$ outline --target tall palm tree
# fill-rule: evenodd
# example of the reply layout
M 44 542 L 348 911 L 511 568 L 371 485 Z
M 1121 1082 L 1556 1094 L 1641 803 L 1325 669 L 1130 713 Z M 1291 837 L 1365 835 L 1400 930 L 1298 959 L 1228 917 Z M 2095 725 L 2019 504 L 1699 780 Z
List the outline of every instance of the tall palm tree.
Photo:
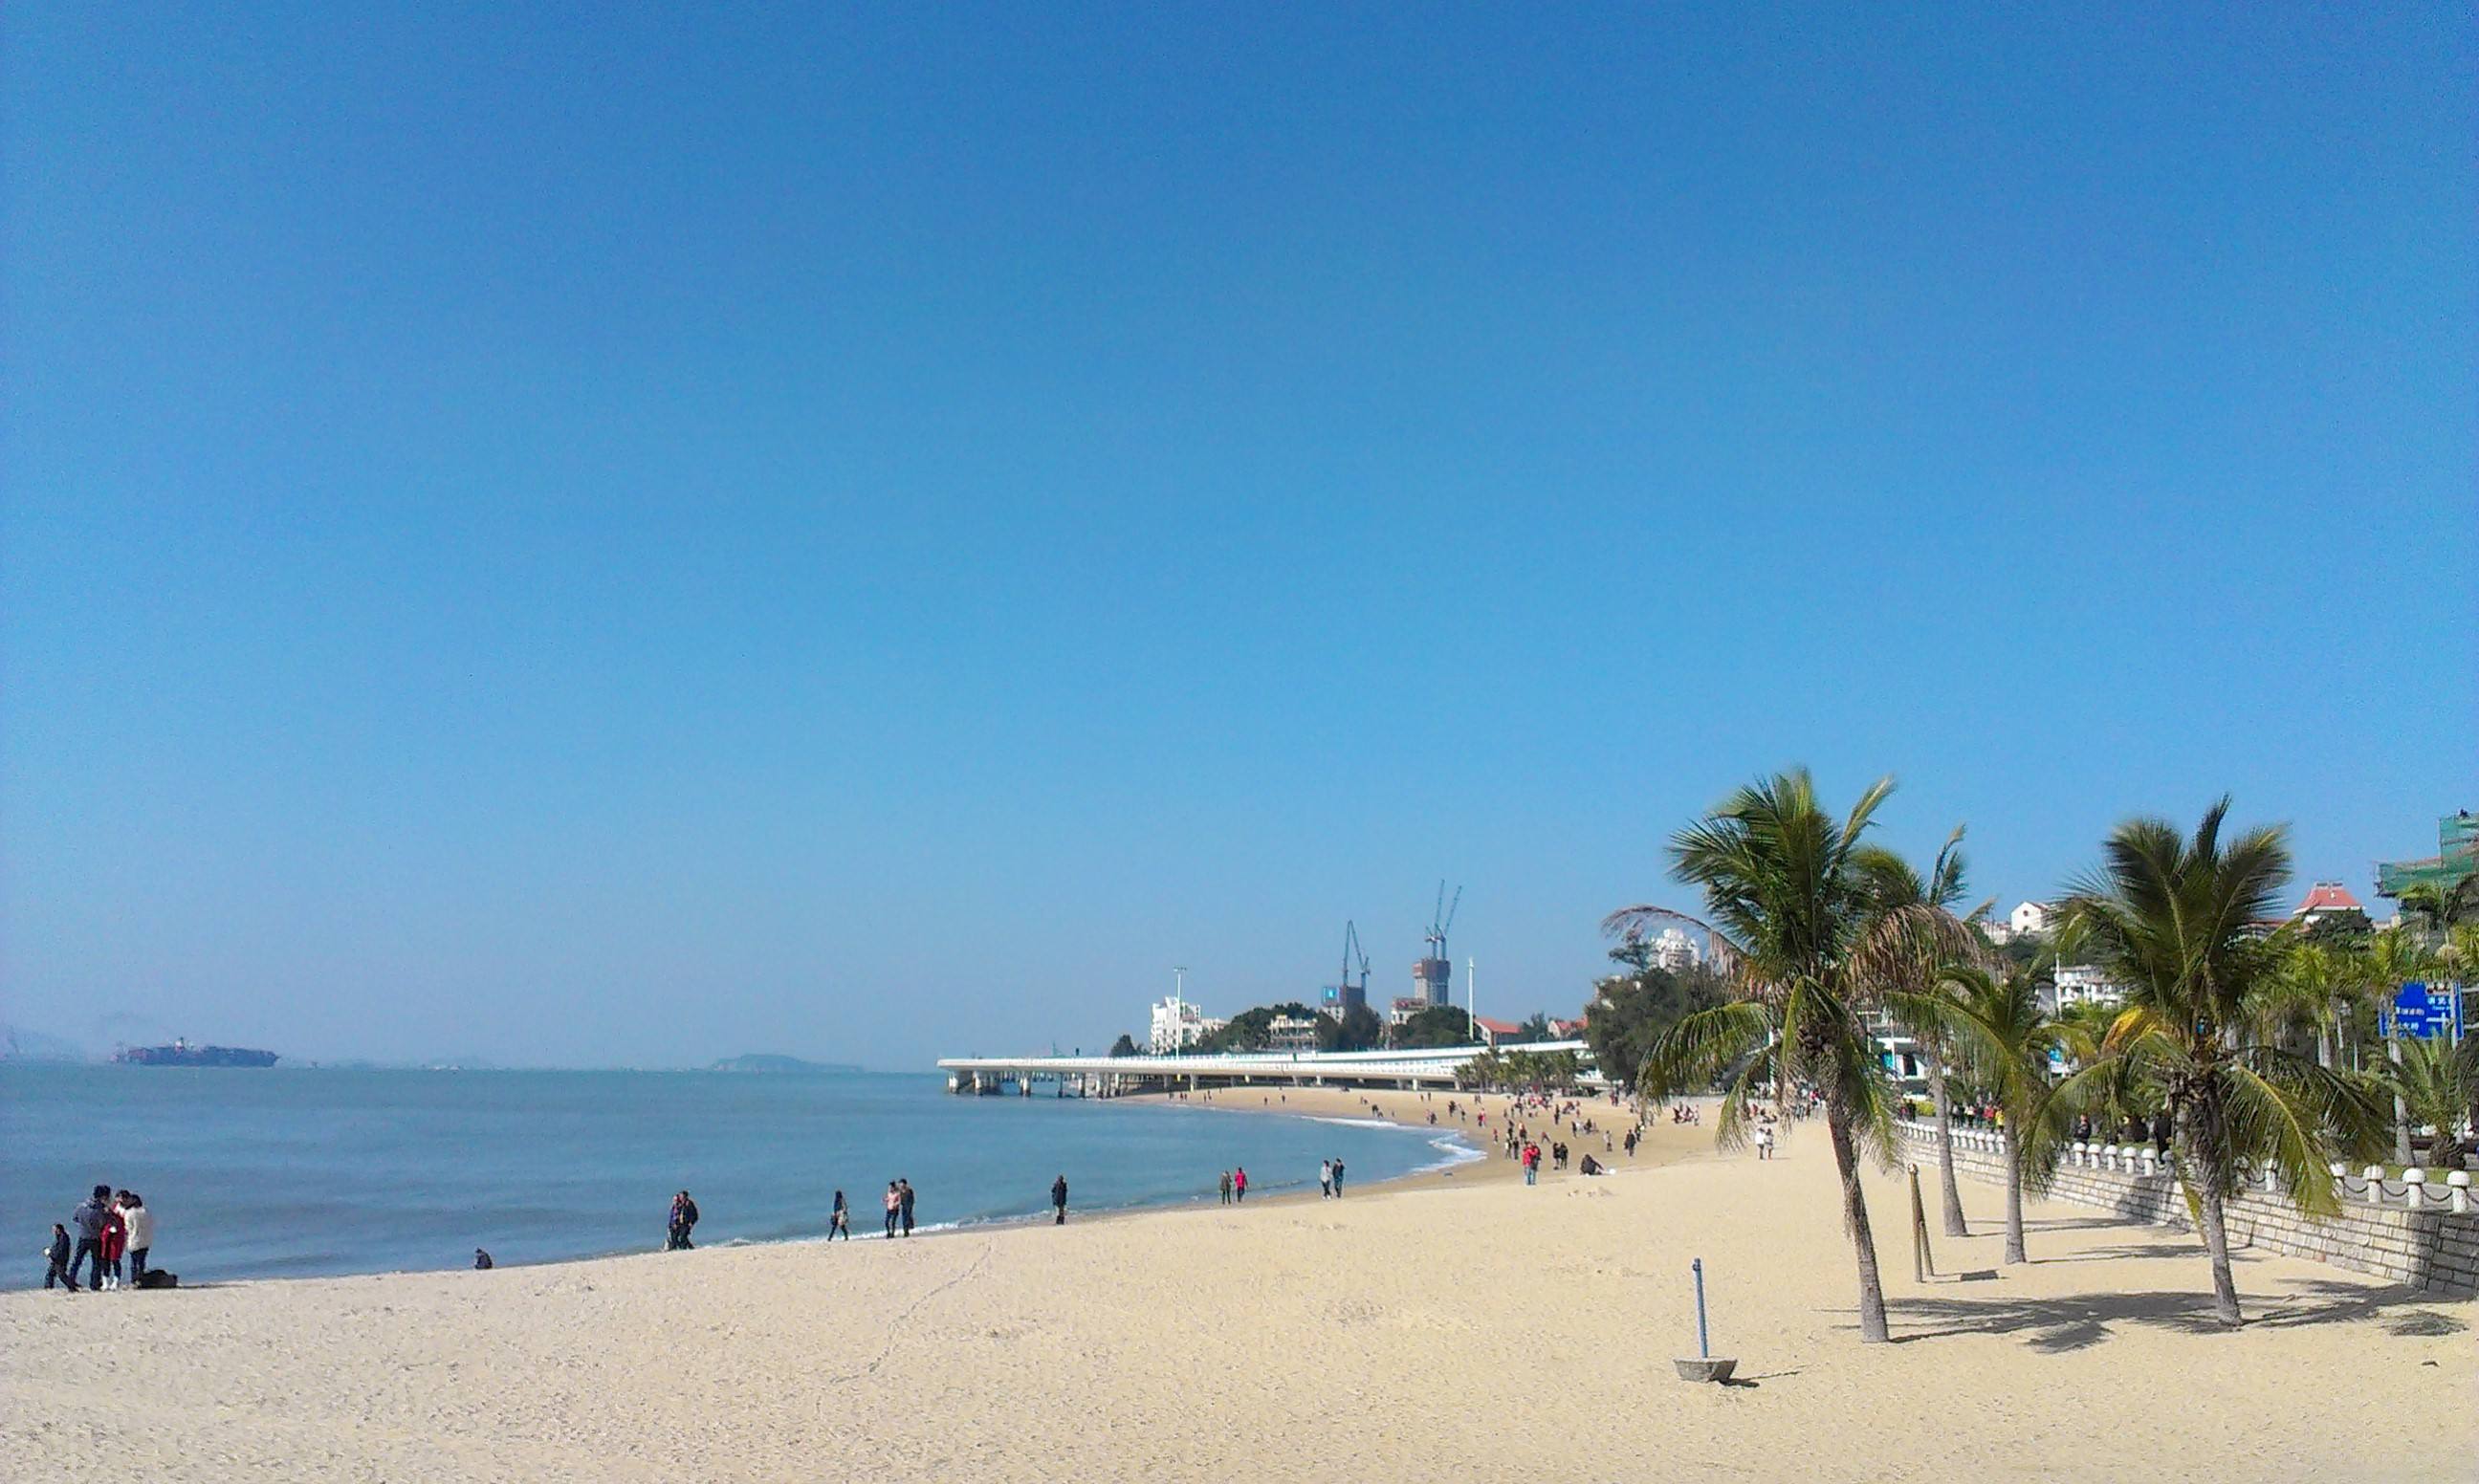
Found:
M 2341 1006 L 2352 990 L 2345 950 L 2328 943 L 2301 937 L 2291 943 L 2267 985 L 2255 1032 L 2271 1039 L 2291 1029 L 2306 1029 L 2315 1036 L 2318 1064 L 2330 1068 L 2337 1064 L 2336 1038 L 2342 1013 Z
M 1853 854 L 1854 863 L 1867 883 L 1872 909 L 1881 917 L 1906 911 L 1951 914 L 1955 904 L 1964 897 L 1966 863 L 1960 849 L 1965 828 L 1957 824 L 1938 853 L 1925 878 L 1899 854 L 1885 847 L 1862 844 Z M 1955 1171 L 1952 1111 L 1947 1073 L 1949 1054 L 1941 1022 L 1935 1017 L 1904 1017 L 1904 1021 L 1924 1062 L 1933 1114 L 1942 1194 L 1941 1213 L 1945 1235 L 1957 1238 L 1969 1236 Z M 1920 952 L 1909 962 L 1890 966 L 1905 992 L 1934 994 L 1944 964 L 1930 952 Z M 1984 916 L 1992 904 L 1984 900 L 1956 921 L 1976 923 Z
M 1728 1075 L 1716 1136 L 1725 1148 L 1745 1142 L 1753 1100 L 1768 1089 L 1787 1107 L 1802 1084 L 1821 1096 L 1841 1188 L 1844 1221 L 1857 1261 L 1859 1328 L 1864 1342 L 1887 1340 L 1882 1288 L 1858 1166 L 1864 1153 L 1885 1162 L 1893 1146 L 1897 1087 L 1878 1057 L 1867 1018 L 1879 1002 L 1882 980 L 1871 973 L 1870 933 L 1880 920 L 1853 856 L 1893 781 L 1881 779 L 1839 820 L 1823 809 L 1806 771 L 1793 770 L 1741 788 L 1705 817 L 1674 833 L 1668 849 L 1674 876 L 1702 892 L 1703 917 L 1650 905 L 1624 908 L 1605 919 L 1604 930 L 1635 940 L 1661 926 L 1680 922 L 1705 932 L 1714 946 L 1717 968 L 1733 984 L 1731 1002 L 1687 1015 L 1663 1034 L 1647 1059 L 1639 1084 L 1655 1100 L 1700 1088 Z M 1932 934 L 1933 927 L 1912 922 L 1904 931 Z M 1903 944 L 1874 944 L 1890 954 Z
M 2382 1108 L 2366 1090 L 2309 1059 L 2246 1036 L 2288 941 L 2287 929 L 2260 939 L 2248 925 L 2272 914 L 2290 867 L 2283 829 L 2261 827 L 2222 841 L 2227 797 L 2209 809 L 2189 839 L 2163 819 L 2133 819 L 2109 833 L 2101 869 L 2073 885 L 2063 906 L 2066 929 L 2129 993 L 2127 1002 L 2090 1063 L 2066 1080 L 2066 1095 L 2134 1067 L 2159 1081 L 2167 1094 L 2177 1147 L 2176 1169 L 2210 1257 L 2217 1316 L 2229 1326 L 2243 1322 L 2230 1265 L 2224 1208 L 2243 1164 L 2252 1162 L 2274 1172 L 2300 1210 L 2322 1215 L 2338 1209 L 2327 1164 L 2335 1151 L 2356 1154 L 2381 1141 Z
M 1888 991 L 1889 1007 L 1906 1021 L 1938 1024 L 1943 1044 L 1958 1051 L 1971 1073 L 1992 1088 L 2003 1114 L 2001 1133 L 2006 1164 L 2005 1262 L 2027 1263 L 2021 1204 L 2027 1184 L 2036 1195 L 2047 1190 L 2065 1140 L 2065 1106 L 2050 1078 L 2051 1051 L 2094 1052 L 2097 1042 L 2080 1037 L 2074 1026 L 2042 1008 L 2036 967 L 2013 964 L 2001 973 L 1970 964 L 1945 968 L 1930 992 Z

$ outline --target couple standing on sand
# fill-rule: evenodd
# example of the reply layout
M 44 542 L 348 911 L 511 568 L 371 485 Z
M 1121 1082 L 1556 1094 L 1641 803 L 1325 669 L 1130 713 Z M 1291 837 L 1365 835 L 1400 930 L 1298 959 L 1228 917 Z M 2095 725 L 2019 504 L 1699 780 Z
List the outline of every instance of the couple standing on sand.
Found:
M 1344 1164 L 1339 1159 L 1331 1159 L 1321 1162 L 1319 1179 L 1321 1198 L 1341 1198 L 1343 1193 Z
M 1244 1200 L 1248 1183 L 1248 1178 L 1243 1166 L 1221 1172 L 1218 1187 L 1221 1202 L 1226 1205 Z
M 902 1235 L 908 1238 L 913 1233 L 915 1192 L 907 1178 L 890 1181 L 883 1198 L 884 1217 L 884 1235 L 891 1239 L 898 1235 L 900 1225 Z

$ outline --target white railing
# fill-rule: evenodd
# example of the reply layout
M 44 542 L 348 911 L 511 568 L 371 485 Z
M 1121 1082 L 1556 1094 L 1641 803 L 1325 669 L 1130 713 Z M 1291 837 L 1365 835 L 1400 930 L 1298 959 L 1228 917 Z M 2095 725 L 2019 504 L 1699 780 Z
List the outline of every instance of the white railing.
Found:
M 2456 1215 L 2472 1214 L 2471 1174 L 2465 1170 L 2434 1173 L 2418 1167 L 2406 1168 L 2399 1179 L 2388 1178 L 2385 1165 L 2368 1165 L 2356 1173 L 2338 1162 L 2329 1167 L 2338 1194 L 2344 1200 L 2381 1207 L 2391 1206 L 2414 1211 L 2438 1210 Z M 2060 1156 L 2061 1166 L 2121 1176 L 2131 1180 L 2175 1173 L 2175 1155 L 2163 1157 L 2155 1145 L 2079 1141 L 2066 1145 Z M 1956 1149 L 2003 1160 L 2006 1151 L 2002 1134 L 1984 1129 L 1957 1127 L 1951 1132 Z M 1932 1151 L 1937 1138 L 1932 1122 L 1906 1120 L 1899 1125 L 1905 1138 Z M 2280 1191 L 2277 1172 L 2266 1167 L 2242 1172 L 2248 1186 L 2272 1194 Z

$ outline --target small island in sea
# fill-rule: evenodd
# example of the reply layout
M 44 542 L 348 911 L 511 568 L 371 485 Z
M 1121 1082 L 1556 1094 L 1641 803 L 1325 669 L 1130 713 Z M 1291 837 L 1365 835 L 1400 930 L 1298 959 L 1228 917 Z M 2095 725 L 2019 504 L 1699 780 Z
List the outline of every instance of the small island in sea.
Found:
M 860 1072 L 863 1068 L 848 1063 L 817 1062 L 790 1056 L 767 1054 L 745 1054 L 717 1061 L 705 1069 L 710 1071 L 725 1072 L 816 1075 L 821 1074 L 848 1074 Z

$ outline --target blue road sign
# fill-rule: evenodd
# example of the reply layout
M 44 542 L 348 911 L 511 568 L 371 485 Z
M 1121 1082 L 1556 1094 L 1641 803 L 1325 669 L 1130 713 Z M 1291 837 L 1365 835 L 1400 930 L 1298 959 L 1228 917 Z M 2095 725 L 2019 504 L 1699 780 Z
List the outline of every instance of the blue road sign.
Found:
M 2392 1012 L 2395 1034 L 2406 1037 L 2426 1038 L 2454 1036 L 2459 1030 L 2460 994 L 2450 986 L 2441 986 L 2434 992 L 2423 983 L 2410 983 L 2402 985 L 2394 997 Z

